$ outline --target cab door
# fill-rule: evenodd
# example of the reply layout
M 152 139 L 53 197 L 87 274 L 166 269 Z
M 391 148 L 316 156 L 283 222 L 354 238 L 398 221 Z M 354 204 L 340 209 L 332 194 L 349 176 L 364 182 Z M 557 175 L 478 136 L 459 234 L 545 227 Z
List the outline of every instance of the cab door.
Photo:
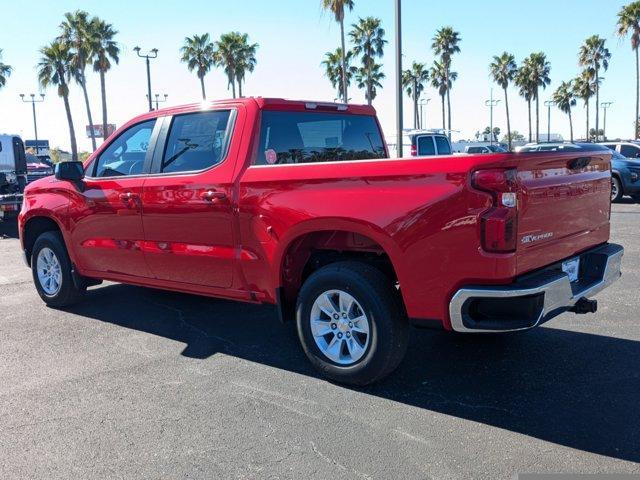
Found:
M 71 201 L 70 209 L 72 220 L 71 239 L 80 269 L 84 272 L 96 272 L 143 277 L 151 277 L 141 246 L 144 239 L 142 227 L 142 195 L 145 179 L 150 169 L 155 140 L 157 134 L 155 118 L 131 126 L 115 138 L 110 143 L 86 169 L 83 188 L 78 190 Z
M 231 146 L 232 131 L 239 128 L 241 106 L 184 113 L 165 118 L 159 139 L 164 148 L 157 149 L 153 161 L 152 173 L 145 183 L 142 200 L 143 208 L 142 221 L 145 234 L 145 255 L 152 274 L 158 279 L 179 283 L 224 288 L 232 286 L 235 254 L 233 227 L 233 174 L 237 153 Z

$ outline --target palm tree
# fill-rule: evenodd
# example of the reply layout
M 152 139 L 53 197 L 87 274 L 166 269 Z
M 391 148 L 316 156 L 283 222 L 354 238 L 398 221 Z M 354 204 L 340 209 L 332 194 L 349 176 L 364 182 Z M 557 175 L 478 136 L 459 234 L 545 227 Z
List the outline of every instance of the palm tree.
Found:
M 325 69 L 325 75 L 331 83 L 334 89 L 337 89 L 338 93 L 338 98 L 345 99 L 343 79 L 346 78 L 346 85 L 350 86 L 352 78 L 357 71 L 356 67 L 351 65 L 351 60 L 354 53 L 350 50 L 344 57 L 344 65 L 346 65 L 346 77 L 342 76 L 343 61 L 342 48 L 338 48 L 333 52 L 328 52 L 325 54 L 325 58 L 321 63 Z
M 585 43 L 580 47 L 579 54 L 579 64 L 592 71 L 595 84 L 596 107 L 595 128 L 597 133 L 599 130 L 599 85 L 600 81 L 599 74 L 601 68 L 607 71 L 611 54 L 605 46 L 605 40 L 597 35 L 593 35 L 585 40 Z
M 505 52 L 500 56 L 493 56 L 494 60 L 490 65 L 490 74 L 493 79 L 499 86 L 503 88 L 504 94 L 507 123 L 507 134 L 509 145 L 509 150 L 512 150 L 511 134 L 508 95 L 507 90 L 510 82 L 513 81 L 518 70 L 514 55 Z
M 60 25 L 62 32 L 59 39 L 70 46 L 70 52 L 72 56 L 72 77 L 81 87 L 83 91 L 89 126 L 94 124 L 93 123 L 86 83 L 85 71 L 87 64 L 92 62 L 92 58 L 95 47 L 96 38 L 92 29 L 92 22 L 90 21 L 88 12 L 81 10 L 76 10 L 74 13 L 68 12 L 64 15 L 65 19 Z M 96 143 L 95 136 L 92 129 L 90 129 L 93 152 L 96 150 Z
M 190 72 L 196 70 L 196 74 L 200 81 L 203 100 L 206 100 L 206 95 L 204 81 L 204 77 L 210 70 L 214 63 L 213 57 L 214 49 L 214 45 L 210 40 L 209 33 L 201 35 L 195 35 L 192 37 L 185 37 L 184 45 L 181 49 L 181 61 L 186 63 Z
M 550 65 L 544 53 L 539 52 L 537 53 L 532 53 L 525 61 L 529 66 L 530 79 L 533 90 L 533 99 L 535 100 L 536 112 L 536 142 L 540 142 L 539 133 L 539 125 L 540 121 L 539 110 L 539 90 L 541 86 L 544 90 L 551 81 L 549 77 Z
M 103 137 L 106 141 L 108 134 L 108 124 L 105 75 L 112 67 L 111 61 L 119 64 L 119 56 L 120 50 L 114 38 L 118 32 L 114 30 L 112 25 L 105 22 L 97 18 L 92 18 L 92 30 L 95 35 L 95 42 L 93 46 L 93 52 L 95 60 L 93 66 L 94 71 L 99 73 L 100 78 L 102 109 Z
M 441 98 L 442 110 L 442 120 L 443 130 L 446 130 L 446 120 L 445 116 L 446 112 L 445 105 L 445 101 L 447 93 L 451 88 L 452 84 L 457 78 L 457 72 L 450 71 L 446 72 L 443 65 L 437 61 L 434 61 L 434 63 L 430 70 L 431 86 L 437 89 Z
M 233 98 L 236 98 L 236 81 L 238 84 L 240 97 L 242 94 L 242 85 L 246 72 L 250 72 L 254 70 L 256 63 L 255 54 L 259 44 L 248 44 L 248 35 L 237 32 L 230 32 L 222 35 L 219 40 L 215 42 L 214 47 L 213 58 L 216 65 L 224 69 L 228 79 L 228 83 L 232 88 Z
M 411 69 L 403 70 L 402 83 L 409 97 L 412 98 L 414 105 L 414 128 L 421 128 L 418 112 L 418 101 L 425 87 L 425 83 L 429 80 L 429 73 L 425 65 L 421 63 L 413 62 Z
M 632 49 L 635 53 L 636 73 L 635 108 L 635 138 L 638 138 L 640 110 L 640 60 L 639 56 L 640 36 L 640 1 L 635 1 L 622 8 L 618 14 L 617 33 L 620 37 L 625 37 L 631 33 L 631 43 Z
M 527 103 L 528 109 L 528 141 L 532 143 L 532 131 L 531 108 L 531 102 L 534 97 L 534 87 L 531 78 L 531 73 L 529 64 L 525 61 L 523 61 L 515 76 L 514 82 L 519 88 L 519 94 L 524 98 Z
M 74 55 L 70 50 L 69 45 L 57 39 L 49 45 L 44 47 L 40 50 L 41 58 L 37 66 L 38 77 L 41 87 L 46 88 L 51 85 L 57 86 L 58 95 L 63 99 L 68 123 L 73 162 L 78 160 L 77 146 L 72 116 L 69 101 L 69 88 L 68 83 L 72 75 L 74 68 Z
M 258 47 L 258 43 L 249 44 L 248 39 L 248 34 L 244 34 L 240 35 L 238 46 L 236 65 L 236 73 L 235 77 L 238 85 L 238 93 L 241 98 L 242 96 L 242 84 L 245 78 L 246 72 L 253 72 L 257 63 L 256 52 Z
M 590 137 L 589 134 L 590 130 L 589 119 L 589 100 L 595 93 L 595 86 L 593 78 L 593 72 L 589 70 L 584 70 L 573 82 L 574 93 L 576 97 L 583 100 L 586 111 L 586 129 L 585 138 L 588 142 Z
M 341 72 L 340 70 L 342 87 L 341 90 L 344 103 L 348 103 L 348 93 L 347 93 L 349 82 L 347 75 L 348 70 L 347 53 L 345 43 L 344 18 L 345 18 L 345 8 L 348 8 L 350 12 L 353 8 L 354 4 L 353 0 L 322 0 L 322 7 L 326 10 L 330 10 L 333 14 L 336 22 L 340 23 L 341 39 Z
M 382 64 L 374 63 L 366 67 L 358 68 L 355 74 L 355 78 L 358 88 L 365 89 L 365 98 L 370 106 L 377 95 L 377 89 L 382 87 L 381 81 L 385 78 L 385 74 L 382 71 Z
M 7 78 L 11 75 L 12 71 L 12 67 L 2 62 L 2 49 L 0 49 L 0 88 L 4 87 L 6 83 Z
M 563 81 L 555 91 L 553 94 L 552 99 L 560 110 L 568 115 L 570 126 L 570 141 L 573 142 L 573 126 L 572 121 L 571 108 L 576 105 L 574 89 L 571 81 L 567 82 Z
M 362 66 L 358 73 L 362 81 L 358 80 L 359 85 L 366 89 L 365 95 L 370 106 L 373 99 L 376 95 L 374 91 L 376 87 L 380 88 L 382 86 L 374 84 L 385 76 L 379 71 L 381 66 L 376 64 L 375 59 L 383 57 L 384 51 L 384 46 L 387 42 L 384 38 L 385 32 L 381 25 L 381 20 L 373 17 L 368 17 L 364 19 L 360 18 L 357 24 L 352 24 L 352 30 L 349 34 L 354 45 L 353 50 L 355 55 L 362 55 Z
M 452 56 L 456 53 L 460 52 L 459 44 L 461 40 L 459 32 L 454 31 L 452 27 L 444 27 L 436 31 L 436 34 L 432 40 L 432 48 L 436 56 L 440 56 L 440 60 L 445 72 L 445 77 L 448 123 L 449 137 L 451 137 L 451 116 L 450 93 L 452 82 L 449 82 Z

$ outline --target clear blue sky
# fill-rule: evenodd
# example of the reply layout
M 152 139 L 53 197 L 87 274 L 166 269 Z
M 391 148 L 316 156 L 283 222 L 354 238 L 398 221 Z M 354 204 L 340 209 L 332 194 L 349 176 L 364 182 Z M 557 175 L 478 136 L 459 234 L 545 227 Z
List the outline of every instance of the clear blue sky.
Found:
M 339 28 L 320 7 L 320 0 L 280 0 L 273 2 L 261 0 L 136 1 L 104 0 L 67 1 L 23 0 L 19 2 L 3 2 L 0 46 L 4 51 L 4 61 L 14 67 L 13 74 L 0 94 L 0 131 L 18 133 L 27 139 L 33 136 L 30 106 L 20 103 L 18 93 L 38 92 L 35 70 L 39 48 L 55 37 L 64 12 L 81 8 L 114 24 L 122 50 L 121 62 L 107 77 L 110 120 L 119 125 L 146 109 L 144 63 L 131 49 L 136 46 L 159 49 L 159 58 L 152 63 L 153 93 L 169 94 L 169 105 L 200 100 L 198 80 L 179 60 L 179 49 L 186 35 L 208 32 L 216 39 L 223 32 L 235 30 L 247 32 L 252 40 L 260 44 L 257 70 L 247 78 L 245 95 L 332 100 L 336 95 L 323 73 L 320 63 L 325 52 L 335 49 L 339 42 Z M 453 137 L 468 138 L 489 123 L 488 109 L 484 105 L 492 86 L 488 76 L 488 65 L 494 55 L 506 50 L 515 54 L 518 61 L 533 51 L 544 51 L 550 59 L 552 84 L 540 97 L 544 101 L 560 81 L 572 79 L 578 72 L 577 51 L 584 38 L 596 33 L 606 38 L 613 56 L 601 90 L 601 99 L 615 102 L 608 113 L 607 128 L 609 136 L 630 137 L 633 133 L 635 73 L 633 55 L 628 41 L 620 41 L 614 36 L 616 14 L 625 2 L 617 0 L 538 0 L 534 2 L 521 0 L 452 0 L 447 2 L 403 0 L 404 28 L 403 35 L 405 63 L 415 60 L 430 64 L 433 60 L 429 42 L 437 28 L 450 24 L 462 34 L 461 53 L 454 58 L 453 68 L 460 74 L 452 92 L 453 129 L 461 131 Z M 379 112 L 384 129 L 389 135 L 394 131 L 393 28 L 393 0 L 355 0 L 356 8 L 346 16 L 349 24 L 364 16 L 381 17 L 389 42 L 383 62 L 387 80 L 374 104 Z M 38 105 L 40 138 L 48 138 L 54 144 L 67 149 L 69 144 L 62 101 L 49 89 L 44 104 Z M 79 88 L 74 86 L 71 101 L 81 150 L 88 149 L 91 143 L 84 136 L 86 117 Z M 513 128 L 525 134 L 527 129 L 526 105 L 514 89 L 509 89 Z M 223 72 L 214 70 L 206 78 L 208 97 L 215 98 L 229 97 Z M 430 87 L 425 94 L 432 99 L 427 108 L 428 126 L 440 126 L 440 105 L 437 93 Z M 99 81 L 92 73 L 89 84 L 95 121 L 100 119 Z M 568 136 L 568 120 L 559 110 L 552 111 L 552 131 Z M 584 133 L 584 110 L 580 103 L 575 110 L 574 126 L 577 134 Z M 495 125 L 507 130 L 502 102 L 495 114 Z M 411 104 L 405 96 L 405 125 L 411 125 Z M 353 101 L 364 102 L 363 93 L 351 87 Z M 541 122 L 541 130 L 546 132 L 546 110 Z M 494 86 L 496 98 L 502 98 L 500 89 Z

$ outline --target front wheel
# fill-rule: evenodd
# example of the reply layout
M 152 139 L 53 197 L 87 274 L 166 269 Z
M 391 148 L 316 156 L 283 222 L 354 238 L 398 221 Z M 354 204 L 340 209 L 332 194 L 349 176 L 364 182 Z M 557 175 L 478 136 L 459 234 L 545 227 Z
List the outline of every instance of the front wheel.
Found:
M 623 192 L 619 178 L 615 176 L 611 176 L 611 199 L 612 203 L 617 202 L 621 200 L 623 196 Z
M 49 231 L 43 233 L 37 238 L 32 251 L 31 264 L 34 283 L 39 294 L 48 306 L 61 307 L 72 305 L 82 299 L 86 289 L 85 285 L 76 285 L 73 280 L 72 271 L 72 265 L 61 235 L 57 232 Z
M 311 362 L 324 376 L 341 383 L 356 385 L 366 385 L 381 379 L 393 371 L 403 359 L 407 347 L 409 325 L 400 302 L 398 293 L 391 281 L 380 271 L 366 264 L 358 262 L 338 262 L 322 268 L 313 273 L 304 284 L 299 294 L 296 311 L 298 335 L 305 353 Z

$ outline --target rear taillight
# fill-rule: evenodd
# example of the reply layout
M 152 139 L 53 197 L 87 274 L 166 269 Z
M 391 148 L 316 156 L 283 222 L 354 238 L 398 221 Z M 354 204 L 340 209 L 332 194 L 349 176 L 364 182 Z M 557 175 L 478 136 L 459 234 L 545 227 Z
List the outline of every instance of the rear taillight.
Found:
M 518 194 L 517 169 L 488 169 L 474 172 L 472 179 L 472 186 L 476 189 L 490 193 L 493 199 L 493 206 L 481 215 L 481 239 L 483 249 L 489 252 L 503 253 L 515 251 L 517 246 Z
M 411 156 L 417 156 L 417 147 L 415 143 L 412 143 L 411 146 L 410 152 Z

